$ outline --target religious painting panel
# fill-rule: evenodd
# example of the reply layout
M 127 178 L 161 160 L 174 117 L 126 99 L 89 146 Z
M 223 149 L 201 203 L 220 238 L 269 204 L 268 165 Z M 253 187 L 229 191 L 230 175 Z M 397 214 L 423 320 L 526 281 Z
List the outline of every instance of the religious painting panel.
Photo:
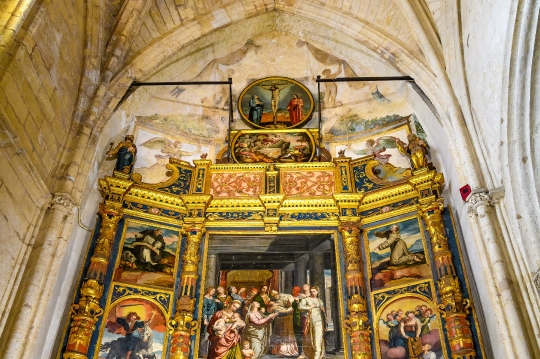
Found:
M 233 148 L 233 159 L 238 163 L 287 163 L 310 162 L 315 154 L 316 143 L 314 138 L 317 134 L 316 130 L 252 130 L 232 131 L 233 136 L 231 148 Z
M 438 313 L 436 304 L 431 299 L 431 295 L 423 296 L 430 292 L 431 283 L 425 283 L 417 286 L 402 287 L 397 290 L 376 294 L 373 301 L 377 304 L 384 300 L 384 304 L 377 309 L 374 332 L 376 345 L 377 358 L 384 359 L 448 358 L 440 316 Z
M 165 358 L 168 338 L 167 324 L 169 308 L 164 307 L 166 295 L 158 293 L 141 290 L 132 291 L 124 286 L 123 291 L 129 294 L 114 302 L 109 306 L 104 318 L 98 342 L 98 348 L 94 355 L 94 359 L 126 358 L 129 352 L 130 358 Z
M 122 236 L 121 249 L 119 253 L 116 267 L 113 278 L 114 281 L 156 287 L 161 287 L 168 288 L 172 290 L 174 286 L 174 275 L 177 271 L 177 267 L 180 247 L 180 242 L 179 229 L 161 224 L 154 224 L 133 219 L 128 219 Z
M 242 92 L 239 97 L 238 104 L 238 109 L 243 120 L 252 128 L 267 128 L 278 129 L 299 127 L 306 123 L 312 116 L 314 105 L 313 97 L 308 89 L 298 81 L 283 77 L 268 77 L 256 81 L 247 86 Z
M 368 266 L 371 289 L 372 291 L 388 288 L 431 278 L 432 276 L 421 220 L 418 216 L 401 219 L 391 219 L 382 224 L 365 228 L 364 241 L 368 255 Z
M 312 231 L 309 235 L 304 233 L 272 235 L 252 232 L 214 232 L 206 236 L 204 246 L 204 256 L 201 272 L 205 289 L 201 293 L 198 316 L 202 329 L 197 340 L 198 357 L 202 358 L 217 353 L 230 353 L 231 345 L 217 338 L 233 338 L 231 330 L 235 329 L 236 342 L 244 356 L 254 359 L 273 357 L 299 357 L 303 352 L 312 357 L 316 351 L 335 351 L 337 359 L 348 355 L 344 339 L 346 336 L 342 325 L 344 317 L 341 262 L 337 261 L 335 251 L 339 250 L 328 232 L 322 233 Z

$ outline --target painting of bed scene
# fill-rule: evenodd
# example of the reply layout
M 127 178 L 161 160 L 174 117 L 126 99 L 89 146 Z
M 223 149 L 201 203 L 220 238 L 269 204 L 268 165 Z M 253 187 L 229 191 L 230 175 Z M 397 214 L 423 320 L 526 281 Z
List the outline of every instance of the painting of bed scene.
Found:
M 115 271 L 113 279 L 116 281 L 141 285 L 147 285 L 170 288 L 174 287 L 174 275 L 176 267 L 179 243 L 178 229 L 169 228 L 159 225 L 146 224 L 141 222 L 129 221 L 124 234 L 123 246 L 121 250 L 119 264 Z
M 377 322 L 377 327 L 376 331 L 378 335 L 379 349 L 379 359 L 414 359 L 418 358 L 435 359 L 439 359 L 448 358 L 444 354 L 444 344 L 441 340 L 441 323 L 436 309 L 433 304 L 421 298 L 411 296 L 409 297 L 403 297 L 392 302 L 385 307 L 382 311 Z
M 159 359 L 164 358 L 165 344 L 166 320 L 161 309 L 155 304 L 148 300 L 136 298 L 119 301 L 110 311 L 106 318 L 106 322 L 102 338 L 99 347 L 97 358 L 101 359 L 122 358 L 132 358 Z
M 279 77 L 262 79 L 250 84 L 240 95 L 238 108 L 242 117 L 251 127 L 258 128 L 288 128 L 300 126 L 310 118 L 313 110 L 313 97 L 307 88 L 300 83 L 291 79 Z
M 421 228 L 419 223 L 419 219 L 415 217 L 410 219 L 393 222 L 386 225 L 368 230 L 366 234 L 369 248 L 369 258 L 371 270 L 371 286 L 372 290 L 376 290 L 405 284 L 432 277 L 432 273 L 426 257 L 427 253 L 425 249 Z
M 283 163 L 306 162 L 310 161 L 314 154 L 314 140 L 310 133 L 304 130 L 295 131 L 294 130 L 285 132 L 243 131 L 234 139 L 232 147 L 234 148 L 233 154 L 234 158 L 237 163 Z

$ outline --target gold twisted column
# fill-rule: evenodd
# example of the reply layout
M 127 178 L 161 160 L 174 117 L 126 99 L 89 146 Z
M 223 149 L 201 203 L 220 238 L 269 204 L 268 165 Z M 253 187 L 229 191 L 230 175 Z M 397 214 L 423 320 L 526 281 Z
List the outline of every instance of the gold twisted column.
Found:
M 356 223 L 341 223 L 339 229 L 342 235 L 345 255 L 345 264 L 346 270 L 345 274 L 349 314 L 344 323 L 351 341 L 353 359 L 364 359 L 371 358 L 371 330 L 368 325 L 367 306 L 366 293 L 363 272 L 363 262 L 359 251 L 360 245 L 360 229 Z
M 65 359 L 88 359 L 87 355 L 89 347 L 89 343 L 94 330 L 96 329 L 95 325 L 98 319 L 103 313 L 103 309 L 100 307 L 99 302 L 103 294 L 103 281 L 105 277 L 111 254 L 111 249 L 120 219 L 122 218 L 122 208 L 116 204 L 109 205 L 107 203 L 101 203 L 99 213 L 102 219 L 99 236 L 95 250 L 90 260 L 90 264 L 80 291 L 80 295 L 79 302 L 72 305 L 70 309 L 72 320 L 65 352 L 62 357 Z
M 445 325 L 447 332 L 453 359 L 471 359 L 476 357 L 473 341 L 470 323 L 467 319 L 467 315 L 469 312 L 470 304 L 468 299 L 464 298 L 452 259 L 452 255 L 449 249 L 448 242 L 444 226 L 442 215 L 444 208 L 443 199 L 438 199 L 430 203 L 419 206 L 419 211 L 424 220 L 431 239 L 431 243 L 437 275 L 437 282 L 442 304 L 439 305 L 439 309 L 446 323 Z
M 196 285 L 198 277 L 197 273 L 198 269 L 201 238 L 205 231 L 204 224 L 199 223 L 188 225 L 183 229 L 183 234 L 187 235 L 185 252 L 183 256 L 183 263 L 179 293 L 179 297 L 176 307 L 176 312 L 173 319 L 168 324 L 170 333 L 172 337 L 171 344 L 170 359 L 188 359 L 190 352 L 191 336 L 194 335 L 198 327 L 198 323 L 194 319 L 195 295 Z

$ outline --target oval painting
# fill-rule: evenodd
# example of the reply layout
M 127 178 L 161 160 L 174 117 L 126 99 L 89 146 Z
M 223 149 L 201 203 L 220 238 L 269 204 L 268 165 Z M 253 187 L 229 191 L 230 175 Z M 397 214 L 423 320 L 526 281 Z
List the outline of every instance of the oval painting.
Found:
M 252 83 L 243 90 L 238 101 L 238 107 L 241 117 L 247 124 L 253 128 L 263 128 L 280 129 L 300 127 L 308 121 L 312 116 L 314 105 L 313 97 L 309 90 L 302 84 L 292 79 L 281 77 L 268 77 L 256 81 Z

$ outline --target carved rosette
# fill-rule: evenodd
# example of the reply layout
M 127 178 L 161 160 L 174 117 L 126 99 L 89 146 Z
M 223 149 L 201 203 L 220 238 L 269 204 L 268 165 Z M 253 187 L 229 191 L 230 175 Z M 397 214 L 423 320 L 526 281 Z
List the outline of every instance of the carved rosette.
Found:
M 195 297 L 196 282 L 198 277 L 197 272 L 200 257 L 199 253 L 200 249 L 201 238 L 205 231 L 204 224 L 198 223 L 184 226 L 183 232 L 186 236 L 186 249 L 183 258 L 183 265 L 181 277 L 180 296 L 177 302 L 176 311 L 173 319 L 168 323 L 169 331 L 171 335 L 171 344 L 170 359 L 185 359 L 189 357 L 190 352 L 191 336 L 194 335 L 198 328 L 198 324 L 194 319 Z
M 468 299 L 464 298 L 452 259 L 452 255 L 449 249 L 448 242 L 443 222 L 442 213 L 444 206 L 442 199 L 438 199 L 430 203 L 419 206 L 419 211 L 424 220 L 431 239 L 431 243 L 438 280 L 437 282 L 442 304 L 439 305 L 439 310 L 444 318 L 453 359 L 468 359 L 476 357 L 470 324 L 467 318 L 470 306 Z
M 103 281 L 105 277 L 110 258 L 112 245 L 119 221 L 122 217 L 122 211 L 116 206 L 110 207 L 102 203 L 100 207 L 99 213 L 102 219 L 99 235 L 96 247 L 90 261 L 90 265 L 80 291 L 80 297 L 78 303 L 73 304 L 70 309 L 72 320 L 65 353 L 63 355 L 63 359 L 86 359 L 89 347 L 89 343 L 93 333 L 96 328 L 95 324 L 103 313 L 103 309 L 100 307 L 99 302 L 103 294 Z
M 368 325 L 367 304 L 362 269 L 363 267 L 362 258 L 359 251 L 360 231 L 356 223 L 341 223 L 339 229 L 342 235 L 345 255 L 345 262 L 346 272 L 345 272 L 349 314 L 344 322 L 348 334 L 350 338 L 353 355 L 353 359 L 358 359 L 371 358 L 371 331 Z

